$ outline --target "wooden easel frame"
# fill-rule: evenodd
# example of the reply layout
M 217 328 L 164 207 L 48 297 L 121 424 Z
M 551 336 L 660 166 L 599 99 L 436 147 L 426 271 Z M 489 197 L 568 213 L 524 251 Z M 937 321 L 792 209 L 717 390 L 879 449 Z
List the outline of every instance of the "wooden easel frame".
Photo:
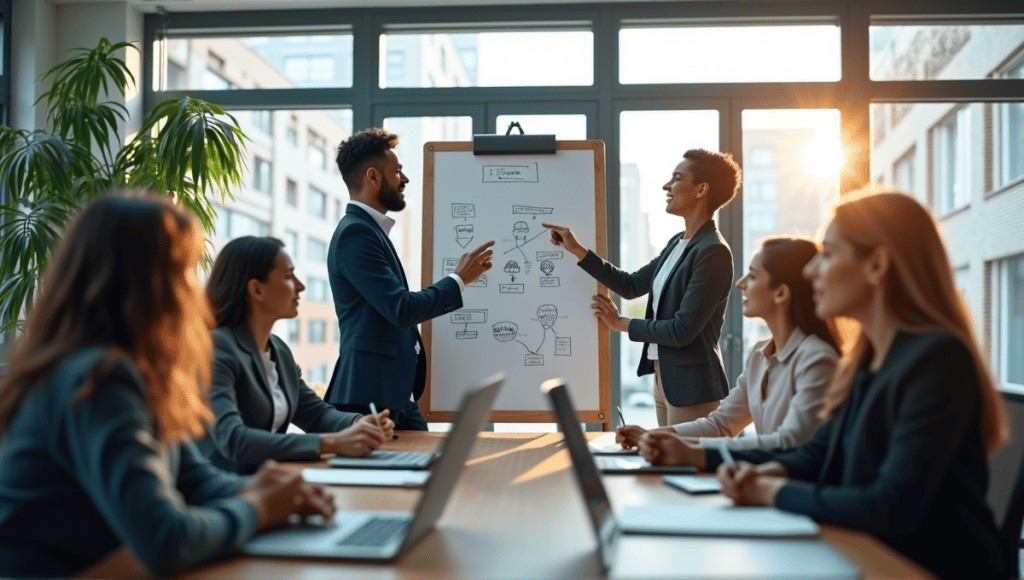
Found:
M 473 152 L 473 142 L 429 142 L 424 145 L 423 222 L 422 269 L 422 286 L 427 287 L 434 283 L 433 243 L 434 237 L 434 154 L 448 152 Z M 595 211 L 596 253 L 603 256 L 607 255 L 606 185 L 605 152 L 604 142 L 598 140 L 580 140 L 576 141 L 556 141 L 556 150 L 594 150 Z M 599 380 L 599 409 L 580 409 L 578 413 L 581 422 L 602 424 L 605 432 L 611 429 L 612 415 L 610 396 L 610 332 L 599 325 L 598 350 Z M 427 376 L 425 389 L 418 403 L 426 420 L 432 422 L 452 422 L 456 413 L 452 410 L 432 410 L 431 405 L 431 352 L 432 332 L 431 321 L 422 323 L 422 336 L 427 352 Z M 555 422 L 553 414 L 546 410 L 493 410 L 490 417 L 490 422 Z M 597 293 L 611 294 L 604 286 L 594 281 Z

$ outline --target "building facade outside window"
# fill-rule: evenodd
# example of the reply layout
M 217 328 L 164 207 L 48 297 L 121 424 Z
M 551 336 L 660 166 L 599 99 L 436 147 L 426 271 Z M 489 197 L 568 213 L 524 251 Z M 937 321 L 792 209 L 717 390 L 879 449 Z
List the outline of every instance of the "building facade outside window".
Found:
M 253 190 L 269 196 L 272 192 L 272 167 L 271 162 L 257 156 L 254 159 L 253 184 Z
M 327 156 L 326 151 L 326 139 L 318 133 L 309 130 L 307 139 L 308 143 L 307 152 L 309 165 L 322 169 L 326 169 Z
M 286 185 L 285 200 L 288 205 L 294 207 L 298 207 L 298 185 L 293 179 L 286 179 Z
M 893 179 L 895 187 L 900 191 L 916 195 L 914 174 L 915 170 L 915 158 L 916 152 L 913 146 L 909 151 L 899 158 L 893 165 Z
M 307 256 L 309 260 L 316 262 L 325 263 L 327 259 L 327 243 L 323 241 L 310 236 L 307 242 Z
M 299 238 L 297 232 L 290 230 L 285 230 L 282 241 L 285 245 L 285 249 L 290 256 L 296 257 L 300 257 Z
M 998 262 L 997 275 L 998 295 L 996 316 L 998 323 L 996 330 L 997 340 L 993 342 L 997 347 L 998 366 L 997 373 L 1003 387 L 1024 393 L 1024 317 L 1024 253 Z
M 286 320 L 286 332 L 285 339 L 289 347 L 299 346 L 300 340 L 300 322 L 298 318 L 295 318 Z
M 306 299 L 318 302 L 327 302 L 331 300 L 331 297 L 327 280 L 317 277 L 310 277 L 306 282 Z
M 326 343 L 326 321 L 314 319 L 307 322 L 308 334 L 308 343 L 311 345 L 321 345 Z
M 313 216 L 317 217 L 321 219 L 326 219 L 327 215 L 327 194 L 316 187 L 310 186 L 308 196 L 308 213 Z
M 971 123 L 971 108 L 964 107 L 956 110 L 931 130 L 934 176 L 932 200 L 936 213 L 941 216 L 948 214 L 966 206 L 970 199 L 968 187 L 971 180 L 969 158 L 972 128 Z
M 1000 118 L 997 126 L 1000 134 L 998 141 L 1000 152 L 999 185 L 1006 185 L 1024 177 L 1024 102 L 1006 103 L 999 105 Z M 1013 64 L 1002 77 L 1007 78 L 1020 79 L 1024 78 L 1024 54 Z

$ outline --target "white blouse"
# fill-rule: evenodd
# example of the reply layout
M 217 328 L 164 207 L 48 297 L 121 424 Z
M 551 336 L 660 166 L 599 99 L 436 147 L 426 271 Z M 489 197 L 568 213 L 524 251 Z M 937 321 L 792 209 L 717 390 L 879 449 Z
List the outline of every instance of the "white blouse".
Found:
M 288 405 L 286 397 L 280 385 L 275 361 L 272 360 L 269 350 L 261 353 L 271 393 L 274 412 L 271 432 L 277 432 L 284 424 L 288 417 Z
M 704 418 L 673 426 L 679 435 L 699 437 L 701 447 L 716 447 L 724 443 L 731 449 L 752 449 L 793 448 L 809 440 L 824 421 L 818 416 L 823 404 L 823 397 L 838 363 L 839 355 L 830 345 L 816 335 L 807 335 L 797 327 L 780 352 L 775 354 L 771 337 L 756 343 L 734 388 L 713 412 Z M 733 437 L 753 421 L 757 435 L 752 437 Z M 762 384 L 766 386 L 762 397 Z

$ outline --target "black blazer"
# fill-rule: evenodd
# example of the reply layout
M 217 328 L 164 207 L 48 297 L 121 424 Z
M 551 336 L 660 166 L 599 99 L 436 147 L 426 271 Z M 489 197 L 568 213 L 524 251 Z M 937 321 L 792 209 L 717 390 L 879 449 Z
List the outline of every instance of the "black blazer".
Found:
M 305 383 L 290 351 L 283 341 L 275 335 L 270 336 L 271 355 L 276 364 L 280 384 L 288 403 L 288 417 L 277 433 L 271 432 L 274 414 L 272 397 L 262 357 L 248 326 L 220 327 L 210 332 L 215 344 L 214 373 L 210 396 L 215 422 L 199 446 L 213 464 L 224 469 L 241 473 L 253 473 L 266 459 L 316 461 L 320 459 L 320 433 L 336 432 L 348 427 L 360 415 L 341 412 L 326 403 Z M 285 433 L 290 422 L 307 433 Z
M 705 224 L 692 236 L 661 291 L 657 314 L 653 310 L 653 302 L 648 300 L 645 319 L 634 319 L 629 326 L 629 340 L 644 343 L 637 374 L 641 376 L 655 372 L 653 362 L 647 358 L 647 347 L 651 342 L 657 344 L 663 386 L 668 403 L 677 407 L 699 404 L 724 398 L 729 393 L 729 385 L 721 355 L 719 342 L 729 295 L 733 284 L 733 261 L 731 251 L 712 219 Z M 624 272 L 590 251 L 578 264 L 601 283 L 624 298 L 632 299 L 649 293 L 655 276 L 677 240 L 681 237 L 681 233 L 673 237 L 659 256 L 634 273 Z
M 791 480 L 776 497 L 776 506 L 786 510 L 806 514 L 820 521 L 865 530 L 943 578 L 1002 578 L 1004 557 L 994 518 L 986 502 L 989 469 L 980 428 L 980 400 L 976 372 L 968 349 L 956 338 L 947 334 L 897 334 L 882 365 L 864 391 L 860 404 L 855 410 L 847 404 L 817 432 L 811 442 L 786 452 L 734 452 L 735 458 L 759 463 L 775 460 L 787 467 Z M 843 452 L 844 426 L 850 413 L 848 428 L 853 447 L 847 454 Z M 708 469 L 714 469 L 722 460 L 717 452 L 707 450 Z
M 463 307 L 461 288 L 453 278 L 446 275 L 432 285 L 417 292 L 411 292 L 396 251 L 386 234 L 365 209 L 349 204 L 333 235 L 328 253 L 328 273 L 336 312 L 339 322 L 339 356 L 326 399 L 333 404 L 368 405 L 371 401 L 380 407 L 401 411 L 409 405 L 410 395 L 417 400 L 423 392 L 426 374 L 426 355 L 417 325 Z
M 200 563 L 233 552 L 258 530 L 256 509 L 235 495 L 247 479 L 215 469 L 189 444 L 161 445 L 148 405 L 146 383 L 134 365 L 123 358 L 97 378 L 94 391 L 83 399 L 77 397 L 84 380 L 112 353 L 99 347 L 81 350 L 64 358 L 23 400 L 0 444 L 0 577 L 44 576 L 67 577 L 95 564 L 121 546 L 127 546 L 150 572 L 158 575 L 173 574 Z

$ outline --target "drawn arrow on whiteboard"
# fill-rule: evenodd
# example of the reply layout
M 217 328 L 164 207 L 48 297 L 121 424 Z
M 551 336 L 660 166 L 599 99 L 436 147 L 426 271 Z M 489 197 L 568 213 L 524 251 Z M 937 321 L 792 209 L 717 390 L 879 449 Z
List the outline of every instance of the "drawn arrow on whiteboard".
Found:
M 466 248 L 473 239 L 474 235 L 474 226 L 470 224 L 455 225 L 456 235 L 456 241 L 462 248 Z

